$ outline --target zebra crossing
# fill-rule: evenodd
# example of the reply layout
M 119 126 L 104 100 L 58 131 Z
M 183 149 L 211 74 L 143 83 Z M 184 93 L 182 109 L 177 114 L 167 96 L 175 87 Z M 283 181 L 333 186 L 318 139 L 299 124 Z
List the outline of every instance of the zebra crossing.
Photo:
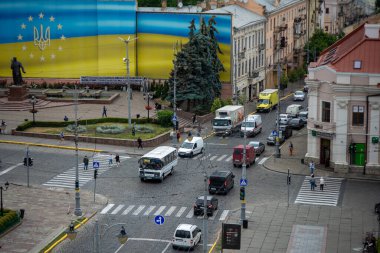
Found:
M 194 160 L 199 160 L 204 161 L 209 160 L 207 161 L 222 162 L 231 162 L 233 157 L 231 156 L 233 155 L 221 154 L 200 154 L 191 158 L 187 157 L 184 157 L 180 159 L 189 160 L 187 159 Z M 264 160 L 263 163 L 269 158 L 263 157 L 256 157 L 255 161 L 257 162 L 260 160 Z M 262 164 L 261 162 L 260 164 Z
M 320 205 L 329 206 L 337 206 L 339 200 L 340 194 L 341 185 L 343 180 L 338 178 L 325 178 L 325 186 L 323 191 L 319 190 L 319 187 L 315 187 L 315 191 L 311 191 L 310 184 L 310 176 L 306 176 L 303 182 L 299 192 L 295 201 L 295 203 L 300 204 Z M 316 185 L 319 186 L 319 181 L 320 177 L 315 177 Z
M 193 218 L 199 219 L 203 219 L 203 216 L 194 216 L 193 207 L 179 206 L 157 206 L 153 205 L 149 206 L 143 205 L 131 205 L 127 206 L 123 204 L 117 205 L 113 203 L 110 203 L 101 210 L 99 214 L 108 215 L 120 215 L 124 216 L 128 215 L 133 216 L 141 216 L 145 217 L 161 215 L 165 217 L 186 218 L 190 219 Z M 223 221 L 227 219 L 230 210 L 215 210 L 212 216 L 208 217 L 208 220 L 216 220 Z
M 89 157 L 89 169 L 84 171 L 84 164 L 82 163 L 79 164 L 79 186 L 81 187 L 91 180 L 93 179 L 94 174 L 93 170 L 92 165 L 94 161 L 99 163 L 98 175 L 100 175 L 107 171 L 111 168 L 116 166 L 115 160 L 113 158 L 113 163 L 110 167 L 109 162 L 109 155 L 103 154 L 97 154 L 92 157 Z M 74 184 L 76 176 L 76 167 L 74 167 L 54 177 L 48 181 L 42 184 L 43 186 L 52 187 L 70 188 L 74 188 Z M 129 158 L 131 158 L 127 156 L 120 156 L 120 162 Z

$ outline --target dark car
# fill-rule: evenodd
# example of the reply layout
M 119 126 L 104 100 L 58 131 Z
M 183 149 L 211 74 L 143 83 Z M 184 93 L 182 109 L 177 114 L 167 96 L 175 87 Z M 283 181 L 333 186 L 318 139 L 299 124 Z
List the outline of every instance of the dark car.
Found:
M 234 186 L 234 180 L 235 176 L 234 175 L 231 171 L 227 170 L 225 171 L 215 171 L 210 175 L 209 180 L 209 184 L 208 188 L 210 194 L 219 194 L 217 193 L 227 194 Z
M 213 216 L 214 211 L 218 209 L 218 199 L 212 196 L 206 196 L 207 198 L 207 215 L 209 216 Z M 200 196 L 196 199 L 196 203 L 194 205 L 194 215 L 196 216 L 205 214 L 204 213 L 204 196 Z
M 259 141 L 252 141 L 247 145 L 253 146 L 255 151 L 256 155 L 261 155 L 265 150 L 265 144 Z
M 273 131 L 267 138 L 267 145 L 275 145 L 276 143 L 276 137 L 277 136 L 273 135 Z M 279 143 L 282 144 L 285 140 L 283 136 L 279 137 Z
M 291 120 L 290 121 L 288 125 L 293 129 L 298 129 L 298 130 L 304 127 L 306 123 L 302 118 L 294 118 Z
M 287 139 L 292 136 L 292 128 L 288 125 L 280 125 L 279 128 L 279 136 L 285 138 L 283 139 Z
M 308 111 L 301 111 L 299 114 L 299 118 L 303 119 L 306 123 L 307 122 L 308 116 Z

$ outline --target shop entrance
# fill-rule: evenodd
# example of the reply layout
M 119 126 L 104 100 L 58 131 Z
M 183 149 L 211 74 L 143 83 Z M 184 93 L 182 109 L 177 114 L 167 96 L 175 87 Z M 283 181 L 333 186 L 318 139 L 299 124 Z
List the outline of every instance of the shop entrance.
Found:
M 329 139 L 325 139 L 321 138 L 320 151 L 320 163 L 322 166 L 322 164 L 326 166 L 324 167 L 329 167 L 330 165 L 330 151 L 331 142 Z

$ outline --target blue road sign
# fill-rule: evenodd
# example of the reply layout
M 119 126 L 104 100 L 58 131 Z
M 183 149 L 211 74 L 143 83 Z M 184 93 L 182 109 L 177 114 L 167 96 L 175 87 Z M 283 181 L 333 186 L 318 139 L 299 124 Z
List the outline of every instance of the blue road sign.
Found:
M 176 115 L 173 115 L 172 117 L 172 121 L 177 121 L 177 119 Z
M 154 220 L 156 224 L 161 225 L 163 224 L 165 220 L 163 216 L 159 215 L 156 215 Z
M 93 167 L 94 169 L 98 169 L 100 166 L 99 162 L 95 161 L 93 163 Z
M 240 179 L 240 186 L 247 186 L 248 184 L 247 179 Z
M 276 130 L 273 130 L 272 132 L 272 136 L 278 136 L 278 134 Z

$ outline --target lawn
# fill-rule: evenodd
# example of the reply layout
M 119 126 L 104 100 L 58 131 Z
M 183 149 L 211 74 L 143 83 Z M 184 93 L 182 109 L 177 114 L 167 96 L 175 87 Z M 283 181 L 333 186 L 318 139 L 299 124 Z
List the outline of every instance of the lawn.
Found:
M 128 128 L 128 123 L 99 123 L 97 124 L 85 125 L 87 130 L 86 132 L 79 133 L 78 136 L 97 137 L 111 138 L 122 139 L 135 139 L 139 137 L 143 140 L 151 139 L 163 133 L 170 131 L 171 127 L 162 127 L 156 124 L 135 124 L 137 130 L 139 127 L 147 127 L 153 129 L 153 133 L 140 133 L 136 130 L 135 136 L 132 135 L 132 129 Z M 27 132 L 37 133 L 54 134 L 59 135 L 62 130 L 65 135 L 73 135 L 74 133 L 66 130 L 64 127 L 31 127 L 24 131 Z M 104 126 L 106 125 L 119 125 L 125 127 L 125 131 L 123 133 L 115 134 L 108 134 L 100 133 L 96 132 L 96 127 L 100 126 Z

